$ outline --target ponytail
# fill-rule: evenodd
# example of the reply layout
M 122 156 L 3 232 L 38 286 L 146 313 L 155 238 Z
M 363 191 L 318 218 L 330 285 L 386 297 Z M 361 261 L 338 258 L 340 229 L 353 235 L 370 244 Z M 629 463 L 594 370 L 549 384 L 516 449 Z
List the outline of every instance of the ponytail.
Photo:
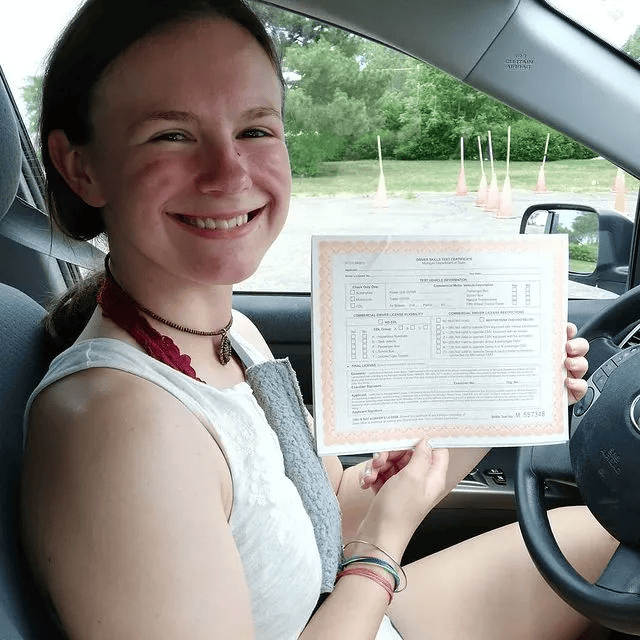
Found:
M 44 322 L 47 354 L 51 359 L 72 345 L 81 333 L 91 317 L 97 306 L 97 295 L 106 274 L 102 271 L 96 274 L 89 276 L 70 288 L 54 302 Z

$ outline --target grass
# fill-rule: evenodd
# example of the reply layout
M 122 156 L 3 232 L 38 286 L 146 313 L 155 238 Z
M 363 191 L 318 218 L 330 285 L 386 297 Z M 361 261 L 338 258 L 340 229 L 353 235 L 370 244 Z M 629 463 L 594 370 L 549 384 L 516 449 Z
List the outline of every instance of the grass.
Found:
M 590 274 L 594 272 L 596 268 L 596 263 L 577 260 L 570 258 L 569 263 L 569 271 L 577 273 L 586 274 Z
M 379 163 L 373 160 L 324 163 L 321 174 L 313 178 L 293 177 L 293 196 L 355 196 L 376 193 L 379 177 Z M 419 193 L 428 192 L 442 193 L 455 192 L 460 168 L 459 161 L 393 161 L 382 161 L 388 195 L 410 199 Z M 584 193 L 610 192 L 618 169 L 606 160 L 595 159 L 547 162 L 545 168 L 546 186 L 550 191 Z M 510 167 L 510 179 L 513 190 L 531 191 L 536 185 L 541 163 L 511 162 Z M 477 190 L 481 178 L 480 162 L 468 161 L 464 163 L 467 188 L 472 192 Z M 500 189 L 506 173 L 506 162 L 495 162 L 495 169 Z M 638 191 L 639 181 L 626 175 L 626 189 Z M 485 171 L 490 180 L 490 165 L 485 161 Z

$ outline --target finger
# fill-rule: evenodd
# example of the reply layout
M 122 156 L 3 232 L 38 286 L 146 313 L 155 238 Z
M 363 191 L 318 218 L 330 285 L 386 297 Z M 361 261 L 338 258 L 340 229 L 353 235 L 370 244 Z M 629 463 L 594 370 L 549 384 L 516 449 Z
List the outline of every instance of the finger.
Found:
M 445 477 L 449 462 L 449 453 L 448 449 L 435 449 L 432 453 L 432 464 L 430 472 L 431 473 Z
M 427 439 L 425 438 L 418 442 L 418 443 L 415 447 L 409 460 L 405 466 L 427 466 L 427 469 L 431 464 L 431 460 L 433 451 L 431 446 Z
M 389 452 L 375 452 L 371 460 L 372 466 L 374 468 L 381 468 L 386 464 L 389 457 Z
M 577 333 L 577 327 L 574 323 L 568 322 L 567 325 L 567 338 L 570 340 L 574 338 Z
M 587 340 L 583 338 L 575 338 L 568 341 L 566 345 L 566 351 L 569 356 L 584 356 L 588 353 L 589 349 L 589 344 Z
M 586 393 L 588 386 L 586 381 L 582 378 L 565 378 L 565 385 L 568 391 L 569 405 L 579 401 Z
M 565 367 L 567 370 L 569 377 L 576 378 L 582 378 L 585 374 L 588 368 L 588 363 L 587 359 L 581 356 L 582 357 L 569 357 L 565 359 Z
M 364 489 L 369 488 L 375 481 L 377 477 L 377 470 L 375 473 L 372 464 L 373 461 L 369 459 L 363 467 L 360 473 L 359 478 L 359 483 L 361 488 Z

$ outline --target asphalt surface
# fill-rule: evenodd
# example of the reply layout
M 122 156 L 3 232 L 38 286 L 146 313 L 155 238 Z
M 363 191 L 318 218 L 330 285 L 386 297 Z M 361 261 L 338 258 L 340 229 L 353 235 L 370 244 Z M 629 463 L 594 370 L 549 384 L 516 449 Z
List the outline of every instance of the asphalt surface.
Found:
M 476 205 L 476 193 L 458 197 L 454 194 L 420 193 L 413 199 L 389 198 L 387 207 L 376 206 L 374 197 L 344 197 L 296 198 L 292 199 L 289 217 L 283 231 L 266 256 L 257 274 L 235 289 L 248 291 L 297 291 L 308 292 L 310 288 L 310 238 L 311 234 L 370 235 L 441 236 L 445 235 L 495 237 L 518 234 L 521 216 L 529 205 L 540 203 L 561 203 L 584 204 L 599 208 L 614 209 L 615 197 L 613 193 L 594 194 L 513 192 L 511 217 L 503 218 Z M 636 206 L 637 192 L 626 194 L 626 215 L 632 216 Z

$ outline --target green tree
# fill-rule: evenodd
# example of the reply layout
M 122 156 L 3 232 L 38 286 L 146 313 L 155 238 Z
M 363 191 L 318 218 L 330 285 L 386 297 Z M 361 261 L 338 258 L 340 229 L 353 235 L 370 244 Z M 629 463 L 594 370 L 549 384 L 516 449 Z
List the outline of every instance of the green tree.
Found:
M 349 33 L 345 31 L 282 9 L 252 1 L 247 2 L 255 12 L 259 15 L 272 38 L 280 45 L 283 55 L 288 47 L 293 45 L 304 46 L 317 41 L 321 37 L 340 49 L 348 55 L 355 55 L 364 40 L 360 37 Z
M 27 84 L 21 88 L 21 95 L 27 111 L 27 120 L 26 124 L 30 134 L 35 141 L 38 136 L 39 123 L 41 108 L 42 86 L 43 76 L 29 76 L 27 79 Z
M 573 221 L 570 233 L 570 241 L 579 244 L 592 244 L 597 242 L 598 238 L 598 216 L 592 212 L 583 212 L 575 217 Z
M 634 33 L 627 41 L 623 46 L 622 50 L 635 60 L 640 62 L 640 25 Z

